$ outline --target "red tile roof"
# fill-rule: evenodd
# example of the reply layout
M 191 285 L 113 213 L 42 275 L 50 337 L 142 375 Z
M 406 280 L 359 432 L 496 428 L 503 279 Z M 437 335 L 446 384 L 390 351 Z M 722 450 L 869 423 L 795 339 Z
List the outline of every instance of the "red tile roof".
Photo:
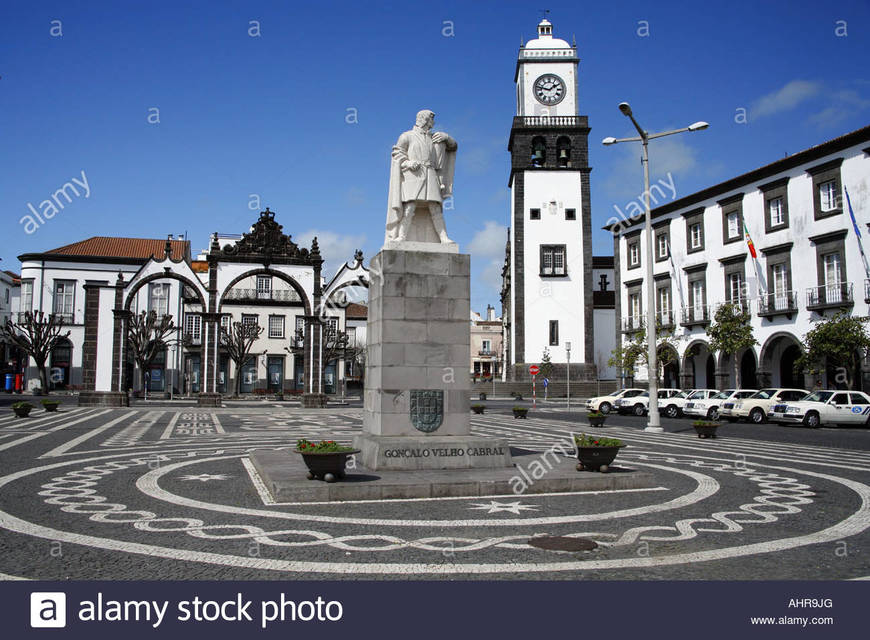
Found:
M 345 313 L 346 318 L 367 318 L 367 313 L 368 309 L 367 306 L 362 305 L 355 303 L 351 303 L 346 306 Z
M 152 256 L 163 257 L 166 239 L 129 238 L 117 237 L 102 237 L 98 236 L 47 251 L 44 254 L 77 256 L 146 259 Z M 188 256 L 190 252 L 190 242 L 181 240 L 171 240 L 172 252 L 172 258 L 177 259 Z

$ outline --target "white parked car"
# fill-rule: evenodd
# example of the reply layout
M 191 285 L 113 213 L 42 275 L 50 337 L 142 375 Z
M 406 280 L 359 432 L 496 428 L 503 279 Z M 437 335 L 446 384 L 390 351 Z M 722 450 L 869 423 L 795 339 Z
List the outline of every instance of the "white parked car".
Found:
M 759 391 L 754 389 L 744 390 L 727 389 L 705 400 L 691 400 L 687 402 L 683 410 L 684 414 L 701 418 L 706 418 L 712 420 L 718 420 L 719 416 L 719 411 L 723 404 L 729 400 L 734 401 L 749 397 Z
M 723 404 L 719 415 L 727 420 L 732 421 L 743 419 L 756 424 L 761 424 L 767 420 L 772 406 L 799 400 L 805 397 L 809 392 L 805 390 L 781 388 L 770 388 L 761 390 L 749 397 L 742 400 L 730 401 Z
M 691 389 L 682 391 L 667 400 L 667 402 L 662 402 L 660 406 L 660 412 L 664 415 L 670 418 L 675 418 L 682 415 L 685 405 L 688 401 L 693 401 L 706 399 L 719 393 L 718 390 L 710 389 Z
M 642 394 L 632 397 L 625 397 L 617 399 L 614 404 L 614 408 L 621 414 L 626 413 L 633 413 L 634 415 L 641 416 L 645 415 L 649 409 L 649 392 L 645 390 Z M 657 394 L 660 413 L 664 402 L 680 393 L 679 389 L 658 389 Z
M 863 392 L 836 390 L 820 390 L 809 394 L 799 401 L 774 405 L 771 410 L 770 421 L 789 423 L 798 423 L 810 427 L 817 427 L 822 424 L 864 425 L 870 427 L 870 397 Z
M 644 393 L 645 389 L 629 388 L 616 391 L 609 395 L 596 397 L 588 399 L 585 403 L 585 408 L 590 411 L 599 411 L 607 415 L 612 409 L 616 400 L 622 398 L 632 398 Z

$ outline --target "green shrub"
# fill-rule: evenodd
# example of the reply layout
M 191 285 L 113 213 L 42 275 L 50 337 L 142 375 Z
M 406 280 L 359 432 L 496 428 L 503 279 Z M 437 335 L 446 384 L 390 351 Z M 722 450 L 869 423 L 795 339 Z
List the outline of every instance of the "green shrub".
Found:
M 585 434 L 581 434 L 581 436 L 574 436 L 574 440 L 577 447 L 620 447 L 625 445 L 621 440 L 613 438 L 593 437 L 588 436 Z

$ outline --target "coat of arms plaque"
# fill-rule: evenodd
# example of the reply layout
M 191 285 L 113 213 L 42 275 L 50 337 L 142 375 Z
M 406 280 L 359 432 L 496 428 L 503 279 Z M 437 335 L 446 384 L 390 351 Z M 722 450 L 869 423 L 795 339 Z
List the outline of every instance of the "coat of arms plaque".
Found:
M 421 432 L 428 433 L 436 431 L 442 424 L 444 412 L 444 390 L 410 390 L 410 416 L 413 426 Z

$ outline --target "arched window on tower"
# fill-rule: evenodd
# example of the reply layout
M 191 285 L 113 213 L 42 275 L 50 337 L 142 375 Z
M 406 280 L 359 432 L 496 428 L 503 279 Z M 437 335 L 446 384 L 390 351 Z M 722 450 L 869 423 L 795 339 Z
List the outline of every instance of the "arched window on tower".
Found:
M 544 166 L 546 162 L 546 144 L 543 137 L 535 137 L 532 141 L 532 152 L 531 161 L 533 166 L 538 167 Z
M 571 167 L 571 140 L 567 137 L 560 137 L 557 141 L 557 162 L 559 167 Z

